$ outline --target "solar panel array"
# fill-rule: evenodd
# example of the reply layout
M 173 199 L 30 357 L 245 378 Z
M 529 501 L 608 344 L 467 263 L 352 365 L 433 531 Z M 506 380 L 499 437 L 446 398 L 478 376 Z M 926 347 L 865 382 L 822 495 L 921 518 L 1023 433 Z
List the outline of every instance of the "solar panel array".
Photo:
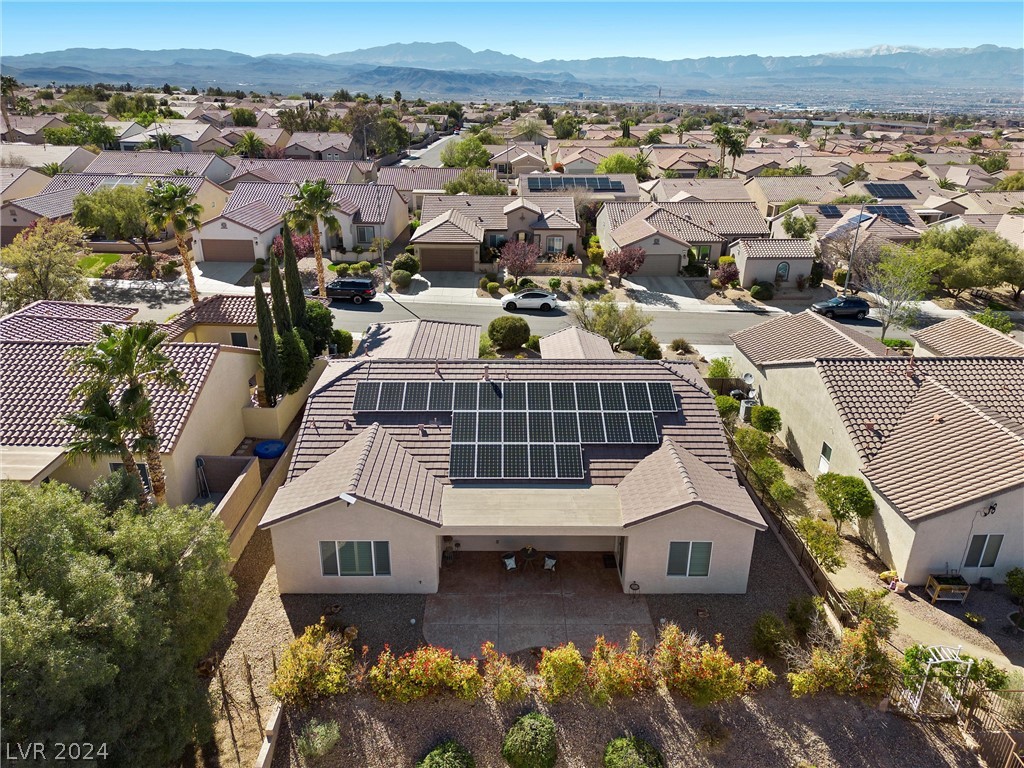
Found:
M 869 213 L 881 216 L 901 225 L 910 225 L 912 221 L 909 215 L 902 206 L 874 205 L 869 205 L 865 207 Z
M 611 179 L 605 176 L 539 176 L 527 178 L 528 190 L 532 192 L 559 190 L 570 188 L 583 188 L 593 191 L 625 192 L 622 181 Z
M 669 382 L 417 381 L 358 381 L 354 404 L 355 411 L 452 412 L 451 449 L 448 475 L 453 479 L 583 479 L 582 444 L 658 444 L 659 438 L 654 413 L 677 411 L 676 397 Z
M 915 196 L 905 184 L 899 183 L 889 183 L 867 182 L 864 186 L 868 194 L 880 199 L 913 199 Z
M 818 208 L 819 213 L 824 217 L 829 219 L 836 218 L 841 218 L 842 214 L 839 208 L 834 205 L 819 205 Z

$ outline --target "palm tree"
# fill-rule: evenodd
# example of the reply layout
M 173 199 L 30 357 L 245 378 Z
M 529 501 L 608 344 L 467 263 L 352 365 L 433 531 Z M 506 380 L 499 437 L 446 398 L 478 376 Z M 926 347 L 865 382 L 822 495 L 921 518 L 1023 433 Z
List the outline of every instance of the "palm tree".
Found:
M 320 221 L 322 220 L 328 231 L 335 233 L 340 231 L 340 224 L 334 212 L 333 192 L 325 180 L 307 181 L 299 185 L 295 194 L 286 196 L 293 204 L 293 209 L 286 214 L 286 220 L 295 231 L 311 233 L 314 247 L 319 295 L 326 298 L 326 286 L 321 239 Z
M 40 173 L 46 176 L 51 177 L 63 172 L 63 168 L 61 164 L 57 162 L 51 162 L 45 164 L 38 169 Z
M 8 100 L 13 101 L 14 95 L 19 85 L 18 81 L 12 76 L 4 75 L 0 77 L 0 116 L 2 116 L 5 131 L 10 128 L 10 118 L 8 110 Z
M 726 123 L 716 123 L 713 128 L 713 141 L 720 147 L 720 158 L 719 169 L 724 171 L 726 154 L 734 138 L 732 130 Z
M 648 150 L 645 154 L 641 149 L 634 159 L 635 169 L 635 175 L 639 181 L 645 181 L 651 179 L 651 166 L 652 168 L 651 156 L 652 150 Z
M 249 158 L 259 158 L 263 156 L 266 150 L 266 142 L 252 131 L 246 131 L 234 146 L 233 153 Z
M 63 416 L 63 421 L 77 430 L 77 436 L 68 443 L 68 458 L 73 462 L 83 456 L 95 462 L 104 456 L 115 454 L 120 456 L 125 472 L 137 479 L 141 493 L 140 504 L 143 508 L 149 504 L 140 470 L 134 456 L 134 452 L 144 452 L 149 446 L 150 440 L 139 437 L 140 424 L 145 411 L 137 389 L 125 389 L 115 403 L 108 388 L 100 387 L 90 393 L 84 400 L 79 410 Z
M 727 152 L 731 159 L 730 175 L 734 175 L 735 164 L 737 160 L 745 154 L 747 135 L 745 131 L 737 131 L 732 133 L 732 137 L 727 146 Z
M 145 202 L 147 217 L 157 230 L 171 229 L 174 234 L 178 250 L 187 278 L 191 299 L 194 305 L 199 302 L 193 271 L 193 261 L 184 237 L 189 230 L 202 228 L 200 218 L 203 212 L 202 206 L 195 202 L 195 194 L 188 185 L 160 181 L 146 190 Z
M 164 151 L 171 151 L 176 147 L 180 147 L 180 141 L 177 137 L 165 132 L 159 132 L 152 135 L 146 141 L 142 143 L 141 148 L 146 149 L 154 149 Z
M 169 358 L 160 348 L 167 335 L 152 321 L 123 327 L 102 325 L 98 340 L 87 346 L 73 348 L 68 354 L 70 374 L 85 378 L 71 390 L 71 397 L 84 397 L 87 401 L 101 393 L 122 389 L 130 392 L 140 445 L 147 461 L 153 495 L 159 504 L 166 503 L 166 480 L 160 450 L 160 441 L 152 408 L 154 387 L 184 390 L 186 383 Z
M 942 178 L 938 180 L 937 185 L 940 188 L 946 190 L 952 190 L 956 189 L 956 185 L 951 179 L 947 178 Z

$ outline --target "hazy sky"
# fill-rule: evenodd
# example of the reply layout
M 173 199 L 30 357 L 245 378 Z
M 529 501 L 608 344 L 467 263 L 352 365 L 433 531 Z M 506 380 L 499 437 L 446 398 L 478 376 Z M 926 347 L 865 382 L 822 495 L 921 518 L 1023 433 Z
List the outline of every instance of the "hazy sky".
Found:
M 597 0 L 558 3 L 534 0 L 437 3 L 381 2 L 214 2 L 183 0 L 173 3 L 139 1 L 42 3 L 36 0 L 2 0 L 2 47 L 6 56 L 76 47 L 219 48 L 250 54 L 303 52 L 332 53 L 397 42 L 458 42 L 473 50 L 492 49 L 533 59 L 614 56 L 647 56 L 664 59 L 740 54 L 789 55 L 849 50 L 884 44 L 930 47 L 971 47 L 984 44 L 1018 47 L 1024 45 L 1024 4 L 1018 0 L 992 2 L 925 0 L 897 3 L 884 0 L 807 0 L 803 2 L 604 2 Z

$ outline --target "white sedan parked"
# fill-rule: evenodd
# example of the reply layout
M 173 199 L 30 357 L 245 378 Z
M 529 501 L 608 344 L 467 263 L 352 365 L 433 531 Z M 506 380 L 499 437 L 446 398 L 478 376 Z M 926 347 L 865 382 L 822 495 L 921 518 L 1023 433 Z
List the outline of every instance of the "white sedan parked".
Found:
M 533 288 L 522 290 L 514 294 L 510 294 L 502 298 L 501 302 L 504 309 L 508 310 L 525 309 L 539 309 L 543 311 L 549 311 L 556 305 L 557 297 L 553 292 Z

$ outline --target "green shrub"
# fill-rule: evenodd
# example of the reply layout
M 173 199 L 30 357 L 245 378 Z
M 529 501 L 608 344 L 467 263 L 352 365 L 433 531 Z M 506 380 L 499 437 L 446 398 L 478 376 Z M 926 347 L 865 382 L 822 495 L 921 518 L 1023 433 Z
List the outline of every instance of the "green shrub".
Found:
M 581 288 L 581 293 L 585 295 L 591 295 L 600 292 L 604 287 L 604 283 L 599 281 L 585 283 Z
M 695 352 L 694 348 L 683 336 L 672 340 L 669 347 L 674 351 L 681 354 L 691 354 Z
M 361 261 L 356 264 L 357 269 L 360 273 L 365 274 L 373 270 L 373 265 L 368 261 Z
M 707 277 L 708 271 L 707 265 L 705 263 L 693 261 L 689 261 L 683 269 L 685 275 L 691 277 Z
M 257 261 L 252 268 L 253 273 L 258 275 L 265 271 L 265 265 Z M 140 259 L 140 265 L 143 263 Z
M 848 270 L 844 268 L 837 268 L 833 273 L 833 281 L 835 284 L 840 286 L 845 285 L 846 277 L 847 279 Z
M 595 704 L 605 705 L 617 698 L 632 698 L 642 691 L 652 689 L 655 685 L 656 679 L 648 657 L 642 650 L 640 636 L 635 632 L 631 632 L 627 648 L 621 651 L 615 644 L 608 644 L 602 636 L 597 637 L 586 672 L 586 680 L 591 699 Z
M 756 405 L 751 410 L 751 424 L 754 428 L 759 430 L 768 434 L 775 434 L 780 430 L 782 425 L 780 412 L 776 408 L 762 405 Z
M 827 573 L 834 573 L 845 566 L 845 560 L 841 553 L 841 546 L 842 540 L 836 528 L 825 521 L 810 517 L 800 517 L 795 526 L 798 533 L 804 541 L 810 554 Z
M 662 359 L 662 353 L 660 345 L 648 329 L 643 329 L 634 336 L 624 342 L 620 347 L 624 350 L 632 352 L 646 359 L 653 360 Z
M 488 641 L 481 647 L 481 654 L 483 661 L 483 676 L 486 688 L 490 690 L 494 700 L 500 703 L 524 699 L 529 695 L 529 684 L 526 670 L 520 665 L 514 662 L 507 656 L 496 651 L 493 642 Z
M 402 270 L 414 275 L 419 273 L 421 268 L 419 260 L 415 255 L 403 254 L 394 259 L 391 266 L 393 271 Z
M 648 742 L 637 737 L 628 736 L 615 739 L 607 743 L 603 757 L 603 768 L 663 768 L 665 764 L 662 756 L 658 750 Z
M 990 307 L 986 309 L 973 315 L 973 319 L 984 325 L 1000 332 L 1008 334 L 1012 332 L 1015 324 L 1006 312 L 993 311 Z
M 396 270 L 392 272 L 392 281 L 398 288 L 406 288 L 411 284 L 412 276 L 410 272 L 403 270 Z
M 752 462 L 767 455 L 768 451 L 769 439 L 768 435 L 758 430 L 748 427 L 742 427 L 734 432 L 734 438 L 737 448 Z
M 415 217 L 409 220 L 410 234 L 415 233 L 416 229 L 418 229 L 421 224 L 420 220 Z M 411 245 L 407 247 L 412 247 Z
M 816 493 L 828 509 L 836 525 L 836 533 L 840 533 L 843 524 L 859 519 L 868 519 L 874 514 L 875 502 L 865 482 L 857 476 L 826 472 L 815 479 L 814 487 Z
M 562 282 L 561 278 L 557 277 L 553 277 L 548 280 L 549 287 L 552 291 L 556 292 L 560 290 Z
M 536 287 L 536 285 L 533 280 L 527 277 L 520 278 L 518 285 L 518 290 L 523 290 Z
M 859 620 L 867 619 L 872 621 L 879 636 L 885 639 L 889 639 L 898 627 L 898 613 L 886 603 L 886 599 L 891 593 L 888 588 L 868 589 L 858 587 L 847 591 L 843 595 L 845 600 Z
M 733 365 L 731 358 L 725 357 L 711 359 L 709 365 L 707 378 L 736 378 L 736 371 Z
M 420 761 L 416 764 L 416 768 L 475 768 L 475 761 L 470 752 L 453 739 L 434 748 Z
M 479 282 L 479 289 L 486 292 L 488 290 L 488 286 L 490 282 L 486 277 L 482 277 Z
M 751 287 L 750 292 L 752 298 L 761 301 L 767 301 L 772 299 L 774 294 L 774 288 L 770 284 L 764 283 L 756 283 Z
M 534 712 L 520 717 L 508 731 L 502 744 L 502 755 L 512 768 L 553 768 L 557 759 L 557 747 L 555 735 L 555 723 L 545 715 Z
M 771 483 L 769 490 L 771 497 L 780 504 L 787 504 L 793 500 L 796 496 L 796 490 L 783 479 L 779 479 Z
M 313 345 L 312 334 L 304 328 L 300 329 L 294 328 L 282 334 L 274 334 L 284 383 L 286 391 L 291 394 L 299 390 L 303 385 L 311 367 L 311 363 L 307 344 Z M 308 341 L 302 338 L 302 331 L 308 336 Z
M 810 273 L 807 279 L 807 285 L 812 288 L 816 288 L 821 286 L 824 276 L 824 266 L 822 262 L 818 261 L 814 261 L 811 266 Z
M 765 456 L 752 462 L 752 469 L 765 488 L 770 488 L 775 482 L 784 480 L 784 473 L 781 464 L 775 459 L 769 456 Z
M 266 265 L 266 258 L 264 257 L 258 257 L 254 260 L 257 264 Z
M 888 338 L 881 340 L 884 345 L 890 348 L 901 349 L 911 348 L 915 345 L 911 341 L 903 339 Z
M 592 263 L 586 267 L 585 271 L 588 276 L 592 278 L 599 278 L 603 276 L 602 267 L 598 264 Z
M 333 329 L 330 342 L 336 346 L 338 355 L 347 356 L 352 352 L 354 343 L 352 334 L 346 330 L 340 329 Z
M 791 599 L 787 607 L 786 617 L 799 637 L 806 637 L 817 619 L 822 615 L 822 599 L 808 595 Z
M 496 273 L 488 272 L 484 276 L 488 282 L 494 282 L 498 281 L 498 277 Z
M 509 290 L 514 290 L 516 284 L 516 280 L 512 277 L 507 277 L 504 282 L 505 287 Z
M 481 359 L 493 359 L 497 357 L 494 346 L 486 332 L 481 334 L 479 345 L 478 356 Z
M 572 642 L 553 649 L 544 649 L 538 667 L 542 682 L 541 693 L 547 701 L 559 701 L 574 694 L 583 682 L 586 674 L 586 666 L 581 655 Z
M 540 344 L 539 346 L 540 337 L 539 335 L 531 334 L 528 339 L 525 345 L 526 348 L 536 352 L 540 352 Z
M 716 407 L 723 422 L 733 423 L 738 416 L 740 408 L 739 402 L 730 396 L 726 395 L 720 395 L 715 398 Z
M 460 699 L 471 700 L 478 696 L 485 683 L 474 661 L 464 661 L 447 649 L 429 646 L 422 647 L 396 658 L 387 647 L 381 652 L 377 662 L 369 673 L 370 688 L 383 700 L 395 700 L 404 703 L 432 695 L 450 692 Z
M 300 331 L 308 331 L 310 339 L 303 334 L 303 341 L 306 345 L 311 359 L 324 353 L 331 338 L 333 327 L 334 317 L 329 308 L 316 299 L 307 299 L 305 317 Z
M 313 760 L 326 756 L 333 748 L 340 739 L 340 724 L 335 721 L 323 721 L 314 718 L 302 728 L 297 740 L 297 750 L 302 757 L 307 760 Z
M 494 282 L 488 282 L 485 289 L 489 294 L 496 294 L 500 291 L 501 287 L 500 283 Z
M 844 629 L 838 647 L 815 647 L 802 668 L 787 674 L 793 697 L 829 690 L 839 695 L 883 695 L 891 689 L 893 672 L 893 666 L 883 646 L 877 630 L 871 621 L 865 620 L 855 629 Z
M 348 276 L 351 270 L 351 265 L 348 263 L 340 263 L 336 265 L 336 266 L 334 271 L 340 276 Z
M 349 689 L 348 675 L 353 663 L 353 652 L 339 635 L 328 631 L 323 620 L 318 624 L 307 627 L 302 635 L 292 640 L 284 652 L 269 687 L 271 693 L 285 705 L 304 707 L 321 697 L 343 693 Z
M 514 316 L 504 316 L 493 319 L 488 327 L 488 335 L 495 346 L 500 350 L 512 350 L 520 348 L 530 339 L 530 329 L 528 323 L 522 317 Z
M 718 260 L 718 267 L 720 268 L 724 266 L 733 265 L 735 264 L 735 258 L 731 256 L 727 255 L 722 255 Z
M 792 640 L 792 633 L 780 617 L 771 612 L 764 612 L 756 620 L 753 627 L 752 645 L 756 651 L 766 657 L 779 657 L 782 645 Z

